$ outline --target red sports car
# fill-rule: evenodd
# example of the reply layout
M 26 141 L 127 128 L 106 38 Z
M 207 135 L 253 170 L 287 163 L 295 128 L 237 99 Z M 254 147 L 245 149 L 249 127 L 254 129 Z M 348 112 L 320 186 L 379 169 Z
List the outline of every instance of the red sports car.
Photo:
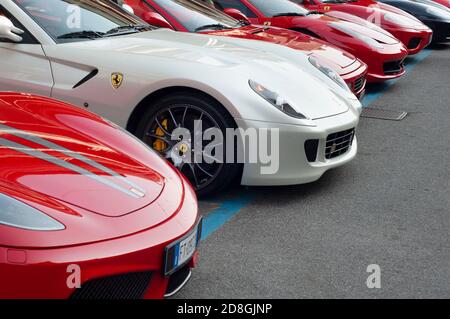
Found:
M 195 194 L 184 178 L 164 160 L 142 143 L 121 129 L 97 116 L 66 104 L 41 97 L 12 93 L 0 93 L 0 298 L 109 298 L 121 299 L 134 298 L 159 298 L 175 293 L 186 283 L 197 260 L 197 246 L 202 232 Z
M 433 33 L 431 29 L 421 22 L 416 19 L 412 19 L 400 14 L 385 10 L 378 6 L 369 6 L 365 7 L 360 5 L 355 5 L 351 2 L 347 2 L 344 0 L 290 0 L 305 7 L 310 10 L 316 10 L 321 13 L 328 13 L 333 16 L 333 11 L 338 11 L 347 13 L 364 19 L 371 22 L 389 32 L 402 42 L 408 49 L 410 55 L 416 54 L 426 47 L 430 43 Z M 357 21 L 350 20 L 352 23 Z M 342 19 L 344 17 L 338 16 Z
M 339 74 L 357 96 L 361 96 L 365 89 L 367 65 L 349 53 L 345 52 L 338 48 L 323 41 L 295 31 L 273 27 L 253 25 L 236 20 L 216 9 L 213 9 L 194 0 L 126 0 L 125 3 L 131 6 L 136 14 L 151 24 L 184 32 L 200 32 L 220 36 L 224 36 L 265 41 L 284 45 L 304 52 L 315 57 L 321 63 L 328 66 Z
M 288 0 L 212 0 L 216 8 L 220 9 L 233 16 L 246 16 L 250 22 L 254 23 L 280 27 L 302 32 L 323 40 L 349 52 L 359 58 L 368 65 L 368 82 L 378 82 L 401 77 L 405 72 L 403 62 L 408 53 L 407 48 L 397 39 L 386 31 L 382 32 L 364 26 L 317 13 L 306 9 Z

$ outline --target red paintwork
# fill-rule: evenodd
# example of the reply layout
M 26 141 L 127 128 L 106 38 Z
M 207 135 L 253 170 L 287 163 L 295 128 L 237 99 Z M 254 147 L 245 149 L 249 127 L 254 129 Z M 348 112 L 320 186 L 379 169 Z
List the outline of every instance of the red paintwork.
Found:
M 67 227 L 61 231 L 33 231 L 0 225 L 0 298 L 68 298 L 74 290 L 67 288 L 67 265 L 78 264 L 82 271 L 82 284 L 91 279 L 137 271 L 153 271 L 154 275 L 146 297 L 162 298 L 165 293 L 168 279 L 162 276 L 163 250 L 170 243 L 188 233 L 198 221 L 196 196 L 184 178 L 161 158 L 138 141 L 120 129 L 97 116 L 66 104 L 48 99 L 24 94 L 0 93 L 0 116 L 2 124 L 27 132 L 81 154 L 122 175 L 145 190 L 147 195 L 139 200 L 70 170 L 0 145 L 0 192 L 28 204 L 45 213 Z M 110 180 L 114 178 L 91 166 L 71 157 L 0 130 L 0 138 L 35 148 Z
M 393 35 L 403 43 L 408 48 L 408 52 L 410 55 L 417 54 L 429 44 L 432 36 L 432 30 L 421 22 L 414 19 L 409 19 L 412 27 L 405 27 L 387 20 L 383 16 L 388 12 L 378 5 L 369 5 L 367 6 L 357 5 L 352 2 L 344 3 L 322 3 L 322 0 L 294 0 L 294 2 L 300 3 L 309 10 L 316 10 L 322 13 L 327 13 L 333 16 L 333 11 L 344 12 L 364 19 L 372 22 Z M 414 39 L 420 39 L 418 45 L 410 45 L 410 42 Z M 353 19 L 349 21 L 359 23 Z M 342 19 L 344 17 L 340 16 L 338 17 Z
M 363 28 L 359 25 L 347 21 L 343 21 L 329 16 L 314 14 L 306 16 L 293 16 L 267 17 L 259 10 L 247 0 L 238 0 L 256 15 L 256 18 L 248 18 L 252 23 L 261 24 L 269 24 L 273 26 L 290 29 L 301 29 L 315 34 L 323 40 L 351 53 L 360 59 L 368 65 L 368 82 L 378 82 L 401 77 L 405 72 L 404 68 L 398 73 L 388 75 L 384 73 L 383 66 L 385 62 L 396 61 L 401 61 L 407 56 L 408 52 L 405 46 L 396 39 L 389 37 L 384 34 L 368 28 Z M 383 48 L 377 49 L 371 47 L 361 40 L 355 37 L 342 33 L 331 26 L 332 23 L 345 25 L 354 31 L 376 40 L 382 41 L 389 39 L 389 44 L 383 43 Z M 289 0 L 270 0 L 275 3 Z
M 431 0 L 438 3 L 442 5 L 448 7 L 446 8 L 450 8 L 450 0 Z
M 365 85 L 362 85 L 359 89 L 355 90 L 354 82 L 367 74 L 367 67 L 364 62 L 356 58 L 351 54 L 323 41 L 298 32 L 280 28 L 257 25 L 249 25 L 225 30 L 205 31 L 201 33 L 219 36 L 225 36 L 270 42 L 284 45 L 303 52 L 309 55 L 313 55 L 333 68 L 353 89 L 354 94 L 359 96 L 365 91 Z M 126 0 L 125 2 L 132 7 L 138 16 L 143 17 L 146 12 L 157 12 L 172 25 L 175 30 L 185 32 L 190 32 L 182 23 L 183 17 L 176 16 L 176 12 L 169 12 L 151 0 Z

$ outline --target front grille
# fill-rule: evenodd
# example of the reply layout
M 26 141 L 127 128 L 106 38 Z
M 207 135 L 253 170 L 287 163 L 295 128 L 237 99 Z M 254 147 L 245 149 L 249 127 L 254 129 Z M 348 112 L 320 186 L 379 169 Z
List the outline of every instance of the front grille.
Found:
M 305 145 L 304 145 L 306 157 L 307 157 L 308 162 L 315 162 L 317 157 L 318 146 L 319 144 L 319 140 L 315 139 L 313 140 L 309 140 L 305 141 Z
M 360 92 L 365 85 L 366 80 L 365 76 L 363 76 L 355 80 L 354 85 L 354 92 L 356 93 Z
M 92 299 L 142 299 L 144 296 L 146 291 L 149 286 L 152 275 L 152 272 L 137 272 L 133 273 L 129 273 L 92 280 L 85 283 L 71 295 L 71 299 L 81 300 Z
M 355 130 L 354 128 L 351 129 L 335 133 L 328 135 L 326 143 L 325 154 L 326 159 L 332 159 L 344 154 L 348 151 L 352 144 L 354 136 Z
M 395 60 L 397 61 L 392 61 L 384 63 L 383 67 L 385 75 L 392 75 L 400 73 L 403 71 L 404 65 L 403 60 Z

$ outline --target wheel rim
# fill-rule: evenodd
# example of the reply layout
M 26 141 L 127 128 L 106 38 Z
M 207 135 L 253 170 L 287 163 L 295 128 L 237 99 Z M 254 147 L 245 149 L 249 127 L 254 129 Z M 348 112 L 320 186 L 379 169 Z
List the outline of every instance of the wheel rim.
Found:
M 195 142 L 195 137 L 202 136 L 205 131 L 212 128 L 216 128 L 220 130 L 220 127 L 215 119 L 207 112 L 196 106 L 187 104 L 166 107 L 158 111 L 150 120 L 145 129 L 144 141 L 151 147 L 169 161 L 182 173 L 186 176 L 197 192 L 211 184 L 219 174 L 224 164 L 216 158 L 213 163 L 204 162 L 205 156 L 210 157 L 205 152 L 205 146 L 203 142 L 197 146 Z M 182 141 L 172 134 L 176 128 L 182 128 L 187 129 L 190 133 L 191 138 L 187 140 Z M 201 152 L 200 161 L 194 156 L 200 146 Z M 195 125 L 195 121 L 201 121 L 202 126 L 201 130 Z M 213 143 L 218 147 L 222 143 Z

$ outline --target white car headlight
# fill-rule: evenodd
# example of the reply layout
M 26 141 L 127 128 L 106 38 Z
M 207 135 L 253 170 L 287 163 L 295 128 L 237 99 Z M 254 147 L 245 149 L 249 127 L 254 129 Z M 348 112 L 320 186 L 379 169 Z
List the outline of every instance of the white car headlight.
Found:
M 375 48 L 382 49 L 383 45 L 379 43 L 379 42 L 372 38 L 346 27 L 339 23 L 330 23 L 331 26 L 335 29 L 344 33 L 348 35 L 356 38 L 364 42 L 369 46 Z
M 327 66 L 317 60 L 318 59 L 310 55 L 309 60 L 309 62 L 319 70 L 326 75 L 341 87 L 345 90 L 351 92 L 350 88 L 349 87 L 346 83 L 334 70 Z
M 306 116 L 298 112 L 283 98 L 277 93 L 269 90 L 260 84 L 254 81 L 249 80 L 249 84 L 252 89 L 259 95 L 282 112 L 292 117 L 300 119 L 309 119 Z
M 30 206 L 22 202 L 8 196 L 0 194 L 0 224 L 28 230 L 45 231 L 56 231 L 65 229 L 64 225 L 45 214 Z
M 450 17 L 449 12 L 446 11 L 442 9 L 436 7 L 432 7 L 430 6 L 426 8 L 426 12 L 430 15 L 432 16 L 443 17 Z
M 389 22 L 399 25 L 399 26 L 412 28 L 413 26 L 413 25 L 410 20 L 411 19 L 395 14 L 391 13 L 387 13 L 384 15 L 384 19 Z

